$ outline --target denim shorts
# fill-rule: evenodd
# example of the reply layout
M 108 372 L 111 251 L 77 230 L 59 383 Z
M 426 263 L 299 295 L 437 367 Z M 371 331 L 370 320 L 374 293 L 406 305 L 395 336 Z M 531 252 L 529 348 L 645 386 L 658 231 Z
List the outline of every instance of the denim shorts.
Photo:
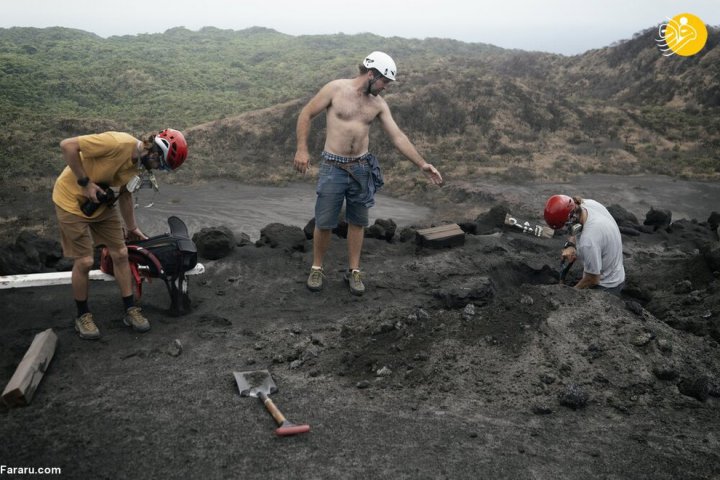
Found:
M 370 168 L 366 161 L 355 162 L 347 166 L 350 172 L 323 160 L 320 166 L 316 192 L 317 196 L 315 208 L 316 227 L 323 230 L 337 228 L 339 215 L 344 201 L 346 202 L 346 223 L 365 227 L 369 225 L 368 210 L 362 203 L 363 193 L 367 188 L 370 172 Z

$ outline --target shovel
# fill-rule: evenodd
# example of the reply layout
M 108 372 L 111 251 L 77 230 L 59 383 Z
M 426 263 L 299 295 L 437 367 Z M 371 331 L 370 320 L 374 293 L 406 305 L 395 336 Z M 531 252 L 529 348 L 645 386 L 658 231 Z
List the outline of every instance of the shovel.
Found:
M 262 403 L 278 424 L 278 428 L 274 432 L 279 436 L 289 436 L 309 432 L 311 427 L 307 424 L 297 425 L 289 422 L 273 402 L 268 396 L 278 391 L 277 387 L 272 378 L 268 370 L 255 370 L 257 371 L 237 372 L 233 372 L 241 397 L 249 396 L 259 398 Z

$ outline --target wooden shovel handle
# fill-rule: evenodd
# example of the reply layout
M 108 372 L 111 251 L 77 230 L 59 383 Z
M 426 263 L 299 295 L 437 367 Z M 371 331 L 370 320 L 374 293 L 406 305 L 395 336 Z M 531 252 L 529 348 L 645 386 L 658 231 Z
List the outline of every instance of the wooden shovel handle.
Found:
M 296 425 L 288 421 L 267 395 L 263 392 L 259 392 L 258 397 L 263 403 L 266 408 L 274 418 L 278 425 L 278 427 L 275 432 L 279 436 L 290 436 L 305 433 L 310 431 L 310 426 L 306 424 L 300 425 Z
M 263 403 L 265 407 L 268 411 L 274 418 L 278 425 L 282 425 L 287 420 L 271 399 L 264 393 L 260 392 L 258 396 Z

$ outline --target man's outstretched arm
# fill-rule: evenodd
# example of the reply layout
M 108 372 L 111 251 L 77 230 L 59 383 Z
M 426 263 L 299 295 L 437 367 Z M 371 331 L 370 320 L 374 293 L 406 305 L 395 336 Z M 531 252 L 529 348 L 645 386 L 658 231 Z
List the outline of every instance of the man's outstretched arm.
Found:
M 394 146 L 409 160 L 419 167 L 428 178 L 436 185 L 441 185 L 443 181 L 441 174 L 434 166 L 426 161 L 420 154 L 404 132 L 398 126 L 394 120 L 386 103 L 383 102 L 383 108 L 378 117 L 384 130 L 391 140 Z

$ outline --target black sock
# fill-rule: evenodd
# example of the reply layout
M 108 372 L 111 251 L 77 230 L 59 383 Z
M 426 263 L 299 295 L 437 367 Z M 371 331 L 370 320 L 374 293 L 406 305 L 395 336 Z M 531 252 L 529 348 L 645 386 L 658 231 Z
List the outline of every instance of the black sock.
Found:
M 134 295 L 130 295 L 126 297 L 122 297 L 122 298 L 126 312 L 129 308 L 135 306 L 134 299 Z
M 83 314 L 88 313 L 89 313 L 88 301 L 86 298 L 86 300 L 79 301 L 81 300 L 75 300 L 77 310 L 78 314 L 78 318 L 82 316 Z

